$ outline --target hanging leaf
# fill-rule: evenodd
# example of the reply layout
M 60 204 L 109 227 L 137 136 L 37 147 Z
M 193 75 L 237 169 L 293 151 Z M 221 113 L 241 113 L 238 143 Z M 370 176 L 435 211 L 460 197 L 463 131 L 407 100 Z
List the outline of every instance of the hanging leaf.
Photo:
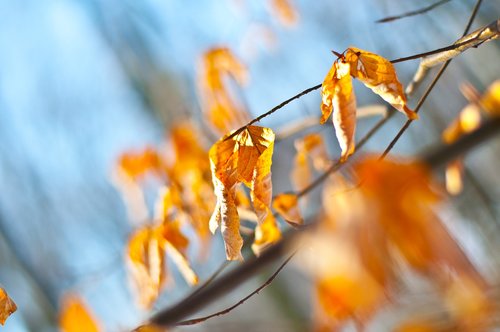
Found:
M 273 201 L 273 208 L 279 213 L 282 218 L 294 227 L 303 224 L 303 219 L 301 215 L 298 203 L 298 198 L 296 194 L 290 193 L 283 193 L 276 196 Z
M 158 234 L 153 227 L 145 227 L 136 231 L 131 237 L 128 242 L 127 253 L 131 276 L 140 306 L 146 308 L 150 308 L 159 295 L 164 285 L 166 279 L 165 270 L 165 255 L 160 243 Z
M 181 233 L 179 222 L 175 220 L 166 220 L 158 227 L 156 231 L 159 235 L 160 246 L 167 252 L 168 256 L 172 258 L 177 267 L 189 285 L 194 285 L 198 283 L 198 277 L 192 269 L 187 258 L 187 254 L 186 252 L 190 241 Z
M 63 298 L 59 315 L 59 326 L 62 332 L 97 332 L 101 330 L 99 327 L 97 322 L 80 298 L 75 295 L 69 294 Z
M 259 242 L 254 249 L 259 248 L 276 240 L 276 235 L 279 231 L 269 208 L 272 196 L 271 169 L 271 160 L 274 143 L 274 134 L 271 129 L 255 126 L 249 126 L 239 134 L 227 139 L 231 135 L 227 135 L 213 145 L 209 152 L 215 193 L 217 198 L 216 206 L 210 222 L 210 228 L 213 233 L 220 226 L 225 245 L 227 258 L 231 260 L 242 259 L 241 252 L 243 241 L 239 232 L 239 218 L 236 206 L 236 185 L 241 182 L 251 189 L 251 199 L 260 224 L 256 228 L 265 227 L 265 229 L 259 229 Z
M 201 63 L 198 69 L 198 84 L 204 110 L 207 114 L 206 118 L 217 132 L 222 134 L 229 131 L 234 128 L 241 126 L 249 121 L 248 116 L 244 110 L 242 105 L 231 94 L 227 85 L 227 79 L 230 78 L 240 85 L 245 84 L 248 79 L 248 74 L 246 69 L 241 63 L 227 47 L 216 47 L 209 50 L 203 54 Z
M 376 54 L 365 51 L 354 47 L 351 47 L 346 50 L 344 58 L 350 65 L 350 71 L 352 76 L 358 79 L 375 93 L 379 95 L 396 109 L 406 114 L 408 118 L 413 120 L 418 119 L 418 114 L 407 107 L 407 103 L 403 88 L 397 77 L 394 67 L 388 60 Z
M 324 124 L 333 111 L 332 119 L 336 134 L 337 139 L 341 148 L 341 160 L 344 161 L 353 153 L 355 148 L 354 139 L 356 120 L 356 102 L 350 74 L 350 64 L 339 61 L 336 61 L 325 78 L 322 87 L 322 103 L 321 107 L 322 113 L 321 123 Z
M 8 317 L 17 310 L 17 307 L 13 300 L 10 298 L 4 289 L 0 287 L 0 325 L 4 325 Z
M 147 147 L 142 151 L 137 153 L 131 152 L 123 154 L 119 159 L 119 170 L 126 174 L 130 178 L 137 181 L 140 177 L 149 172 L 160 172 L 162 165 L 161 158 L 153 148 Z

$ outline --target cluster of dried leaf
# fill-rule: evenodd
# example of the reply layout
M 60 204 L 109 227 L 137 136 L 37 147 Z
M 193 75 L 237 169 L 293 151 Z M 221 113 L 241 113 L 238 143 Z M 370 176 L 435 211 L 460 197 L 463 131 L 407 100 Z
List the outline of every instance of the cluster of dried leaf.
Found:
M 275 136 L 272 129 L 248 124 L 249 116 L 233 90 L 248 81 L 247 69 L 227 47 L 216 47 L 203 54 L 198 70 L 199 93 L 207 122 L 215 132 L 223 137 L 208 150 L 200 144 L 200 131 L 188 121 L 170 127 L 164 147 L 126 153 L 120 157 L 113 180 L 123 196 L 136 229 L 130 237 L 126 251 L 131 280 L 141 306 L 151 308 L 169 279 L 166 262 L 167 256 L 174 262 L 188 283 L 193 286 L 199 280 L 188 259 L 189 238 L 183 233 L 188 227 L 195 233 L 205 254 L 212 233 L 220 228 L 228 260 L 242 260 L 243 239 L 241 235 L 239 211 L 249 211 L 252 205 L 256 223 L 252 248 L 256 255 L 281 239 L 280 228 L 271 208 L 293 227 L 303 224 L 298 200 L 306 195 L 313 181 L 313 173 L 329 169 L 332 164 L 321 134 L 313 133 L 297 139 L 291 179 L 295 192 L 272 195 L 271 168 Z M 444 196 L 422 163 L 366 157 L 353 164 L 349 179 L 338 174 L 329 178 L 323 189 L 323 212 L 314 230 L 302 236 L 300 242 L 305 248 L 300 263 L 313 276 L 315 291 L 315 328 L 319 331 L 335 330 L 352 320 L 361 328 L 377 313 L 397 301 L 396 296 L 402 285 L 401 271 L 410 270 L 422 276 L 434 287 L 446 310 L 446 318 L 438 320 L 426 317 L 399 322 L 394 331 L 487 331 L 496 320 L 492 315 L 498 308 L 488 294 L 489 286 L 434 211 Z M 337 57 L 322 84 L 321 125 L 331 116 L 341 150 L 340 163 L 345 162 L 355 149 L 354 139 L 357 111 L 352 79 L 357 79 L 410 119 L 418 119 L 417 113 L 408 108 L 405 94 L 391 62 L 376 54 L 351 47 Z M 496 81 L 483 96 L 469 88 L 467 96 L 471 102 L 443 134 L 443 141 L 451 143 L 480 125 L 480 109 L 498 116 L 500 108 L 500 81 Z M 61 300 L 60 327 L 65 332 L 100 331 L 99 325 L 79 298 L 69 293 Z M 288 0 L 271 0 L 270 8 L 283 25 L 293 25 L 299 18 Z M 448 191 L 456 195 L 461 189 L 462 160 L 455 160 L 447 166 L 446 177 Z M 0 287 L 0 325 L 17 307 Z M 145 197 L 153 182 L 157 199 L 155 208 L 148 208 Z M 489 40 L 496 37 L 484 29 L 476 33 L 469 47 L 486 34 Z M 160 331 L 153 326 L 146 325 L 136 330 L 144 332 Z M 242 185 L 249 189 L 249 198 Z

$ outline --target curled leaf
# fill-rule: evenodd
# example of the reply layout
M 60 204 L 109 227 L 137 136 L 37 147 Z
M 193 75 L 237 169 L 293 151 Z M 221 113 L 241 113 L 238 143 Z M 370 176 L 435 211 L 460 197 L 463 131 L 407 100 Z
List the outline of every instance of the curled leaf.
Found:
M 210 222 L 210 228 L 213 233 L 220 225 L 225 245 L 227 258 L 231 260 L 242 258 L 241 251 L 243 241 L 239 232 L 239 218 L 236 206 L 236 185 L 241 182 L 251 189 L 251 197 L 254 209 L 258 218 L 259 226 L 265 227 L 266 232 L 260 230 L 260 235 L 269 234 L 272 228 L 271 236 L 261 236 L 259 246 L 275 241 L 276 235 L 279 231 L 269 208 L 272 195 L 271 170 L 272 156 L 275 136 L 271 129 L 257 126 L 250 126 L 234 137 L 227 135 L 212 146 L 209 153 L 215 194 L 217 198 L 217 203 Z
M 353 153 L 355 148 L 354 139 L 356 120 L 356 102 L 350 72 L 350 64 L 339 61 L 336 61 L 325 78 L 322 88 L 322 103 L 321 107 L 322 113 L 322 117 L 320 121 L 323 125 L 333 111 L 332 119 L 336 134 L 337 139 L 341 148 L 341 160 L 345 160 Z
M 243 108 L 231 94 L 227 86 L 227 78 L 232 78 L 237 84 L 241 85 L 245 84 L 248 78 L 247 70 L 227 47 L 217 47 L 211 49 L 204 53 L 198 71 L 198 84 L 204 110 L 210 123 L 220 134 L 242 125 L 248 121 L 248 115 L 243 110 Z
M 9 297 L 7 293 L 4 289 L 0 287 L 0 325 L 4 325 L 8 317 L 17 310 L 17 307 L 13 300 Z
M 145 308 L 150 308 L 159 295 L 164 285 L 166 278 L 164 266 L 165 262 L 165 256 L 164 251 L 160 244 L 159 237 L 153 228 L 149 227 L 144 227 L 133 234 L 129 240 L 127 251 L 127 256 L 133 283 L 137 296 L 140 305 Z
M 414 120 L 418 118 L 418 114 L 408 108 L 406 97 L 404 93 L 403 88 L 397 77 L 394 67 L 390 61 L 376 54 L 353 47 L 349 47 L 345 53 L 345 61 L 350 63 L 350 70 L 353 77 L 358 79 L 375 93 L 379 95 L 396 109 L 406 114 L 408 118 Z
M 63 297 L 61 308 L 59 315 L 59 326 L 62 332 L 97 332 L 101 330 L 92 314 L 79 297 L 75 295 L 70 294 Z

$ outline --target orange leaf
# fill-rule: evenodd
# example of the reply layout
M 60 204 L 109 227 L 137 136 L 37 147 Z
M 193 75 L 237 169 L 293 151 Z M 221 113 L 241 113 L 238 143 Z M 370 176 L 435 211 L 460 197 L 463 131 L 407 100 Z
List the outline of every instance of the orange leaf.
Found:
M 149 227 L 145 227 L 136 231 L 131 237 L 128 242 L 127 255 L 128 260 L 133 283 L 138 299 L 140 305 L 146 308 L 150 308 L 159 295 L 164 285 L 165 280 L 164 257 L 164 250 L 161 245 L 155 229 Z
M 161 170 L 161 166 L 162 162 L 160 157 L 154 149 L 149 147 L 138 153 L 126 153 L 122 155 L 119 159 L 119 166 L 120 170 L 124 172 L 128 176 L 133 179 L 136 180 L 148 172 L 157 172 Z
M 298 203 L 298 198 L 296 194 L 290 193 L 283 193 L 276 196 L 273 201 L 273 207 L 282 217 L 285 220 L 293 226 L 295 226 L 303 224 L 303 220 L 300 211 Z
M 17 307 L 13 300 L 10 298 L 4 289 L 0 287 L 0 325 L 4 325 L 8 317 L 17 310 Z
M 322 103 L 321 107 L 322 113 L 321 124 L 325 122 L 333 111 L 332 119 L 338 141 L 342 151 L 341 160 L 346 160 L 354 151 L 355 147 L 354 138 L 356 122 L 356 102 L 350 74 L 350 64 L 339 61 L 336 61 L 324 80 L 322 88 Z
M 186 251 L 190 241 L 181 233 L 178 220 L 170 220 L 162 223 L 157 229 L 158 235 L 162 248 L 166 249 L 168 254 L 172 258 L 180 272 L 188 283 L 188 284 L 193 285 L 197 284 L 198 280 L 197 276 L 191 268 L 186 256 Z
M 376 54 L 365 51 L 354 47 L 349 47 L 345 53 L 345 61 L 350 63 L 350 71 L 352 76 L 358 79 L 375 93 L 379 95 L 390 104 L 398 110 L 406 114 L 408 118 L 414 120 L 418 118 L 418 115 L 407 107 L 407 103 L 403 88 L 397 77 L 394 67 L 388 60 Z
M 69 294 L 63 297 L 61 308 L 59 315 L 59 326 L 62 332 L 97 332 L 101 330 L 93 316 L 83 302 L 77 296 Z
M 274 226 L 273 236 L 267 238 L 265 242 L 274 240 L 278 231 L 269 208 L 272 195 L 271 170 L 272 156 L 275 135 L 270 128 L 250 126 L 243 131 L 230 139 L 225 139 L 230 136 L 228 134 L 212 146 L 209 153 L 211 163 L 214 191 L 217 197 L 217 203 L 210 222 L 210 228 L 213 233 L 220 225 L 225 245 L 227 258 L 231 260 L 241 259 L 241 249 L 243 241 L 239 232 L 239 218 L 236 206 L 236 185 L 241 182 L 251 189 L 251 199 L 260 225 L 266 224 L 266 232 Z
M 442 268 L 451 269 L 474 280 L 479 284 L 484 283 L 484 279 L 476 270 L 460 247 L 449 233 L 445 226 L 434 212 L 433 208 L 440 200 L 441 196 L 437 193 L 429 170 L 425 165 L 414 162 L 408 163 L 387 160 L 381 161 L 376 158 L 368 158 L 357 163 L 354 169 L 362 184 L 361 188 L 367 206 L 365 219 L 369 222 L 377 223 L 383 230 L 388 241 L 394 245 L 409 265 L 433 277 L 441 278 L 445 274 Z
M 226 79 L 231 78 L 241 85 L 245 84 L 247 80 L 247 70 L 239 61 L 227 47 L 217 47 L 209 50 L 204 54 L 198 70 L 198 83 L 204 109 L 210 122 L 218 132 L 224 133 L 249 121 L 247 114 L 242 109 L 242 105 L 238 105 L 231 95 L 227 86 Z

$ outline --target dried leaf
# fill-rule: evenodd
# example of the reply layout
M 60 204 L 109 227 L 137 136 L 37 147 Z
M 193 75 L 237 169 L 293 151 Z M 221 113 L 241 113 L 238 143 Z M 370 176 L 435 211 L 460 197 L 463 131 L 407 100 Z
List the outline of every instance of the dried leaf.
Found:
M 231 260 L 241 259 L 241 249 L 243 242 L 239 230 L 239 218 L 236 206 L 236 185 L 241 182 L 251 189 L 251 199 L 259 221 L 259 225 L 266 228 L 259 231 L 261 235 L 259 246 L 265 245 L 267 241 L 275 241 L 277 227 L 269 207 L 272 195 L 272 189 L 270 169 L 275 136 L 271 129 L 254 126 L 250 126 L 237 135 L 227 140 L 228 134 L 212 146 L 209 153 L 211 163 L 212 175 L 217 202 L 215 210 L 210 221 L 210 228 L 213 233 L 220 225 L 225 245 L 227 258 Z
M 198 283 L 198 278 L 194 271 L 191 268 L 186 256 L 186 252 L 190 241 L 181 233 L 179 222 L 175 220 L 170 220 L 162 223 L 155 232 L 159 233 L 158 237 L 159 237 L 161 247 L 166 250 L 189 285 L 194 285 Z
M 356 122 L 356 102 L 350 74 L 350 64 L 339 61 L 336 61 L 324 80 L 322 88 L 322 103 L 321 107 L 322 113 L 322 117 L 320 121 L 323 125 L 333 111 L 332 119 L 336 134 L 337 139 L 341 148 L 341 160 L 346 160 L 354 151 L 355 147 L 354 138 Z
M 245 84 L 248 78 L 247 70 L 239 61 L 227 47 L 218 47 L 211 49 L 204 53 L 201 63 L 198 69 L 198 83 L 203 105 L 209 121 L 218 132 L 222 134 L 242 125 L 249 121 L 248 116 L 243 110 L 243 106 L 238 104 L 234 97 L 231 95 L 227 86 L 227 78 L 231 78 L 237 83 L 241 85 Z
M 131 237 L 128 242 L 127 253 L 128 260 L 133 283 L 138 299 L 140 305 L 145 308 L 150 308 L 159 295 L 164 285 L 165 279 L 165 272 L 164 263 L 165 257 L 164 250 L 160 243 L 158 234 L 153 227 L 145 227 L 136 231 Z
M 358 79 L 375 93 L 379 95 L 386 101 L 399 111 L 407 115 L 409 119 L 415 120 L 419 115 L 407 107 L 407 103 L 403 88 L 397 77 L 394 67 L 388 60 L 376 54 L 365 51 L 354 47 L 349 47 L 345 53 L 345 61 L 350 64 L 350 70 L 353 77 Z
M 13 300 L 10 298 L 4 289 L 0 287 L 0 325 L 4 325 L 8 317 L 17 310 L 17 307 Z
M 303 219 L 301 215 L 298 203 L 298 198 L 296 194 L 290 193 L 283 193 L 276 196 L 273 201 L 273 208 L 279 213 L 282 218 L 293 226 L 302 225 L 303 223 Z
M 147 147 L 142 151 L 137 153 L 131 152 L 123 154 L 119 159 L 119 170 L 121 171 L 129 177 L 134 180 L 138 180 L 142 176 L 148 172 L 157 172 L 161 171 L 162 163 L 161 158 L 153 148 Z
M 61 308 L 59 315 L 59 326 L 62 332 L 97 332 L 101 330 L 92 314 L 79 297 L 75 295 L 70 294 L 63 297 Z

